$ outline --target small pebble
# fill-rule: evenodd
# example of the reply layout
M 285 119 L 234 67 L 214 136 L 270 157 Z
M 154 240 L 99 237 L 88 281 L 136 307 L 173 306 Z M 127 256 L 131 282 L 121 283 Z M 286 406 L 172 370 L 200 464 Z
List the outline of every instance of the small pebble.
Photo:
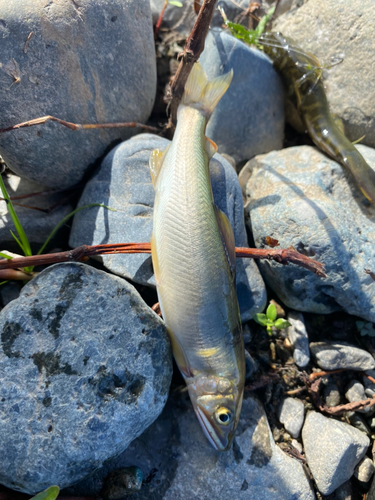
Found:
M 283 424 L 285 428 L 290 434 L 293 438 L 297 438 L 299 436 L 304 420 L 304 407 L 303 402 L 299 400 L 294 398 L 286 398 L 282 403 L 279 409 L 279 421 Z
M 310 344 L 310 349 L 319 367 L 324 370 L 349 369 L 362 371 L 375 368 L 375 360 L 368 352 L 353 345 L 343 342 L 317 342 Z
M 293 439 L 291 443 L 294 448 L 296 448 L 299 453 L 302 453 L 303 449 L 302 444 L 298 441 L 295 439 Z
M 121 500 L 126 496 L 132 495 L 141 489 L 143 477 L 142 470 L 135 466 L 115 470 L 109 474 L 105 480 L 105 483 L 103 489 L 103 496 L 104 500 Z
M 348 401 L 352 403 L 354 402 L 361 401 L 367 399 L 366 396 L 364 386 L 359 382 L 353 379 L 348 385 L 345 395 Z M 373 406 L 369 406 L 357 411 L 363 413 L 369 414 L 369 413 L 373 412 L 374 408 Z
M 346 416 L 349 420 L 352 426 L 363 432 L 370 437 L 371 435 L 371 431 L 364 418 L 355 412 L 347 412 Z
M 374 473 L 375 469 L 375 467 L 373 461 L 368 457 L 364 457 L 361 461 L 356 467 L 354 471 L 354 475 L 360 482 L 365 484 L 369 482 Z
M 335 383 L 330 383 L 325 387 L 324 392 L 324 398 L 327 406 L 332 407 L 338 406 L 340 403 L 340 393 L 338 387 Z
M 295 311 L 289 311 L 287 319 L 292 326 L 288 327 L 286 331 L 290 341 L 294 348 L 293 358 L 298 367 L 304 367 L 308 364 L 310 360 L 309 345 L 309 341 L 302 313 Z

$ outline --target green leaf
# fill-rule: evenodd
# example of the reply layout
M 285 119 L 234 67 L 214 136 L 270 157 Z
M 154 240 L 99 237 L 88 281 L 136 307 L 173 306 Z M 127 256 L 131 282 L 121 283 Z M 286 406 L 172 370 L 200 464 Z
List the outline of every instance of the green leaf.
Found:
M 257 38 L 262 34 L 267 24 L 273 15 L 275 11 L 275 6 L 272 6 L 267 13 L 260 21 L 255 31 Z
M 0 286 L 5 284 L 9 282 L 7 281 L 2 281 L 4 282 L 0 282 Z
M 276 319 L 277 315 L 277 310 L 275 306 L 276 305 L 270 304 L 267 309 L 266 314 L 267 318 L 273 322 Z
M 255 321 L 262 326 L 266 326 L 267 324 L 267 318 L 265 314 L 261 313 L 258 313 L 253 316 L 253 320 Z
M 26 256 L 24 248 L 22 244 L 18 238 L 16 236 L 12 230 L 10 230 L 10 232 L 12 236 L 20 247 L 21 249 L 24 253 Z
M 177 0 L 169 0 L 168 4 L 178 7 L 183 7 L 183 6 L 182 2 L 181 2 Z
M 29 500 L 55 500 L 60 492 L 60 488 L 57 486 L 52 486 L 34 496 Z
M 10 259 L 10 261 L 13 257 L 4 253 L 0 252 L 0 257 L 7 259 Z
M 274 326 L 278 329 L 283 329 L 288 327 L 292 325 L 288 322 L 288 321 L 281 318 L 275 321 Z

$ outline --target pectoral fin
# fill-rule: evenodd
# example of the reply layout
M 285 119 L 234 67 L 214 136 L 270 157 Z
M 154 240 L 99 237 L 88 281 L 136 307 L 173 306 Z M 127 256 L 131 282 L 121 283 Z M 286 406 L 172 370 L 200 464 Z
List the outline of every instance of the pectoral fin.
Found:
M 164 158 L 168 150 L 169 146 L 163 151 L 162 151 L 158 149 L 153 150 L 150 157 L 149 164 L 152 182 L 154 187 L 155 187 L 156 182 L 162 166 Z
M 205 143 L 205 148 L 208 155 L 209 159 L 216 153 L 218 148 L 216 143 L 207 137 L 205 137 L 206 142 Z
M 233 277 L 235 276 L 236 262 L 235 240 L 233 230 L 228 218 L 215 204 L 214 209 L 217 222 L 223 245 Z

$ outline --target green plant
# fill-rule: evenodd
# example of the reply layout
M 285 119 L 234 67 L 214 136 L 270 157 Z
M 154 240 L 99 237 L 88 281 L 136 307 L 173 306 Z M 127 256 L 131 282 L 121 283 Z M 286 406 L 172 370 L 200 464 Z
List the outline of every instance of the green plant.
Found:
M 373 324 L 369 322 L 357 321 L 356 320 L 356 325 L 358 330 L 359 330 L 361 336 L 365 336 L 367 335 L 371 337 L 375 337 L 375 329 Z
M 269 305 L 266 311 L 266 314 L 262 313 L 258 313 L 254 315 L 253 320 L 262 326 L 265 326 L 268 334 L 272 337 L 272 327 L 279 329 L 283 329 L 289 326 L 291 326 L 289 322 L 281 318 L 277 319 L 277 312 L 276 308 L 273 304 L 269 304 Z
M 60 488 L 57 486 L 52 486 L 39 493 L 30 499 L 31 500 L 55 500 L 60 492 Z

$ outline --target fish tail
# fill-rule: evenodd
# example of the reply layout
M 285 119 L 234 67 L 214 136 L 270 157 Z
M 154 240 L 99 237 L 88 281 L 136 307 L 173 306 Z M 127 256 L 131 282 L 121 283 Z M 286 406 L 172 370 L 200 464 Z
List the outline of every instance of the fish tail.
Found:
M 199 62 L 194 64 L 186 83 L 184 93 L 180 104 L 187 106 L 191 106 L 199 109 L 204 112 L 205 116 L 209 117 L 212 113 L 217 104 L 228 88 L 233 77 L 233 70 L 232 70 L 224 75 L 219 76 L 209 81 Z

